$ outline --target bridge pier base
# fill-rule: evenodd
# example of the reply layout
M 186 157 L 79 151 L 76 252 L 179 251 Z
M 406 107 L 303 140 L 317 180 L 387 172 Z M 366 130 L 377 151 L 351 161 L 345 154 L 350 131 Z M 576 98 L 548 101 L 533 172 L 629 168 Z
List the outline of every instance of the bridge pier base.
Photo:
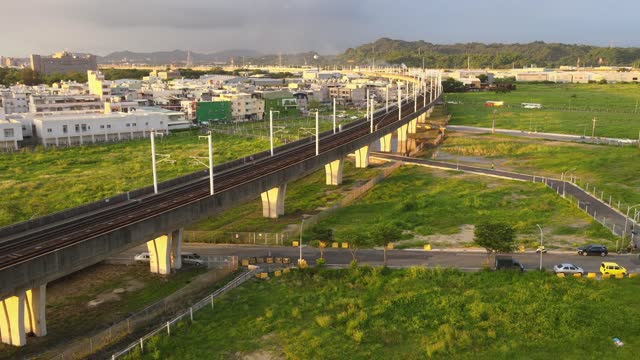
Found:
M 0 301 L 0 335 L 3 343 L 16 346 L 22 346 L 26 345 L 25 320 L 25 293 L 20 293 L 19 295 L 13 296 Z
M 277 218 L 281 215 L 284 215 L 284 201 L 286 189 L 286 184 L 279 186 L 262 193 L 261 196 L 263 207 L 263 216 L 270 218 Z
M 415 134 L 417 131 L 417 124 L 418 120 L 416 119 L 412 119 L 414 120 L 409 121 L 408 126 L 408 133 L 411 134 Z
M 361 148 L 357 149 L 355 152 L 355 156 L 356 168 L 367 168 L 369 164 L 370 145 L 366 145 Z
M 328 185 L 340 185 L 342 182 L 344 158 L 339 159 L 331 162 L 325 165 L 326 183 Z
M 390 134 L 385 135 L 380 138 L 380 151 L 383 152 L 391 152 L 392 150 L 392 133 L 388 133 Z
M 184 228 L 179 228 L 181 229 L 176 230 L 171 233 L 171 267 L 175 269 L 182 269 L 182 260 L 181 253 L 182 255 L 183 232 Z
M 396 151 L 397 153 L 406 154 L 408 150 L 407 142 L 409 125 L 405 124 L 397 129 L 397 147 Z
M 47 333 L 45 310 L 46 302 L 46 284 L 35 288 L 30 289 L 25 292 L 25 333 L 32 333 L 37 337 L 45 336 Z

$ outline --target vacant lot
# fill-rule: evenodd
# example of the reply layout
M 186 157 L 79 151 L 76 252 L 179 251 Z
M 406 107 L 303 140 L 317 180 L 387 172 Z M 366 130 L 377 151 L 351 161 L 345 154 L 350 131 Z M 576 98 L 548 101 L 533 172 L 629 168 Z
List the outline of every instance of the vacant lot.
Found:
M 549 132 L 591 136 L 593 128 L 593 119 L 596 118 L 595 136 L 638 139 L 640 129 L 640 84 L 551 84 L 545 85 L 517 84 L 517 90 L 504 94 L 497 94 L 493 92 L 482 92 L 446 95 L 448 106 L 452 113 L 451 125 L 465 125 L 485 127 L 491 127 L 494 120 L 496 128 L 515 129 L 525 131 Z M 499 108 L 486 108 L 483 103 L 488 100 L 504 101 L 506 106 Z M 542 103 L 543 109 L 522 109 L 520 103 Z
M 307 270 L 264 282 L 252 281 L 233 291 L 219 301 L 213 311 L 209 309 L 198 312 L 193 323 L 183 322 L 171 331 L 171 337 L 163 335 L 146 342 L 144 355 L 137 352 L 130 358 L 161 359 L 200 359 L 205 355 L 210 359 L 422 359 L 426 358 L 451 359 L 506 359 L 595 358 L 636 359 L 640 341 L 640 322 L 628 320 L 640 317 L 640 309 L 634 305 L 640 286 L 638 279 L 599 281 L 584 279 L 559 279 L 549 274 L 535 272 L 523 274 L 508 272 L 463 273 L 455 270 L 413 268 L 404 270 L 357 268 L 342 270 Z M 619 349 L 612 342 L 614 336 L 626 343 Z
M 504 221 L 515 227 L 522 243 L 532 246 L 538 241 L 538 230 L 535 224 L 540 224 L 545 230 L 546 245 L 550 247 L 572 247 L 580 243 L 595 241 L 615 245 L 615 240 L 607 230 L 541 184 L 512 181 L 418 167 L 406 166 L 397 171 L 354 204 L 337 210 L 319 223 L 317 227 L 333 229 L 337 239 L 345 231 L 367 232 L 373 225 L 382 222 L 392 222 L 405 231 L 405 238 L 414 240 L 413 245 L 417 245 L 424 236 L 436 234 L 452 235 L 458 233 L 464 224 L 474 225 L 484 221 Z M 471 239 L 467 239 L 468 246 Z

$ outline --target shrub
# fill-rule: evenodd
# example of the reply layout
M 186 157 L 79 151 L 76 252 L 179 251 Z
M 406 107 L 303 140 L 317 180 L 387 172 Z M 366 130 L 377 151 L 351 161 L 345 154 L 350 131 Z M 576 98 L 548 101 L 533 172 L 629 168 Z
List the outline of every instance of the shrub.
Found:
M 316 261 L 317 266 L 320 267 L 324 266 L 326 262 L 325 259 L 321 258 L 317 258 Z
M 321 316 L 316 316 L 315 320 L 318 325 L 323 328 L 326 328 L 330 326 L 332 322 L 332 319 L 330 315 L 319 315 Z

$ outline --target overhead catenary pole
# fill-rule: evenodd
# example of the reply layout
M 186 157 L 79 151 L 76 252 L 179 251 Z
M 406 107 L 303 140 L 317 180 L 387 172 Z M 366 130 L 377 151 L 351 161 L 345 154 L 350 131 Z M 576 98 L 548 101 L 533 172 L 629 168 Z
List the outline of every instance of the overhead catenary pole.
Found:
M 370 106 L 369 99 L 369 90 L 367 87 L 366 92 L 366 117 L 368 120 L 369 116 L 369 104 Z
M 151 142 L 152 162 L 152 169 L 153 177 L 154 193 L 157 194 L 158 192 L 157 177 L 156 164 L 155 143 L 155 130 L 151 128 L 150 137 Z
M 319 112 L 320 111 L 316 110 L 316 149 L 316 156 L 320 155 L 319 154 Z
M 401 88 L 402 87 L 398 86 L 398 117 L 400 121 L 402 118 L 402 102 L 401 98 L 402 94 Z
M 336 99 L 334 96 L 333 101 L 333 132 L 335 135 L 336 131 Z
M 388 113 L 389 109 L 389 84 L 387 84 L 386 89 L 386 93 L 385 108 L 385 112 Z
M 208 137 L 208 141 L 209 163 L 209 175 L 210 191 L 210 195 L 214 195 L 214 191 L 213 170 L 213 150 L 212 133 L 213 132 L 209 131 Z M 272 148 L 272 153 L 273 151 L 273 146 Z
M 371 111 L 370 118 L 370 132 L 373 133 L 374 127 L 374 101 L 373 96 L 370 100 L 371 104 L 370 107 Z

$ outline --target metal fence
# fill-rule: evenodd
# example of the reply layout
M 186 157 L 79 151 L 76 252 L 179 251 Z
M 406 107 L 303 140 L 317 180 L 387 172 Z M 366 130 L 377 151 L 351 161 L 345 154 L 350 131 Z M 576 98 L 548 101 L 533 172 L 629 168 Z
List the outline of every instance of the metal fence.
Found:
M 287 234 L 283 233 L 250 232 L 226 232 L 204 231 L 184 231 L 184 239 L 188 242 L 221 243 L 230 244 L 267 245 L 284 245 L 284 242 L 288 239 Z
M 182 288 L 174 293 L 168 298 L 163 299 L 153 304 L 100 332 L 84 339 L 65 344 L 61 347 L 40 355 L 39 357 L 59 360 L 68 359 L 76 359 L 85 357 L 112 344 L 130 334 L 137 329 L 146 326 L 163 314 L 171 313 L 179 310 L 182 305 L 179 301 L 173 300 L 197 291 L 201 291 L 208 284 L 204 284 L 202 288 L 198 289 L 188 288 Z M 222 279 L 230 274 L 238 268 L 238 258 L 234 256 L 229 257 L 223 256 L 217 257 L 210 257 L 207 262 L 208 267 L 218 269 L 214 272 L 211 272 L 214 282 Z
M 240 275 L 222 287 L 193 305 L 187 310 L 140 338 L 122 350 L 112 354 L 111 359 L 114 360 L 124 356 L 138 349 L 143 353 L 145 341 L 165 331 L 170 337 L 171 333 L 171 327 L 178 322 L 187 318 L 193 321 L 194 313 L 206 306 L 214 307 L 214 299 L 223 294 L 238 286 L 254 276 L 254 274 L 260 270 L 260 268 L 256 266 L 251 266 L 249 270 Z

